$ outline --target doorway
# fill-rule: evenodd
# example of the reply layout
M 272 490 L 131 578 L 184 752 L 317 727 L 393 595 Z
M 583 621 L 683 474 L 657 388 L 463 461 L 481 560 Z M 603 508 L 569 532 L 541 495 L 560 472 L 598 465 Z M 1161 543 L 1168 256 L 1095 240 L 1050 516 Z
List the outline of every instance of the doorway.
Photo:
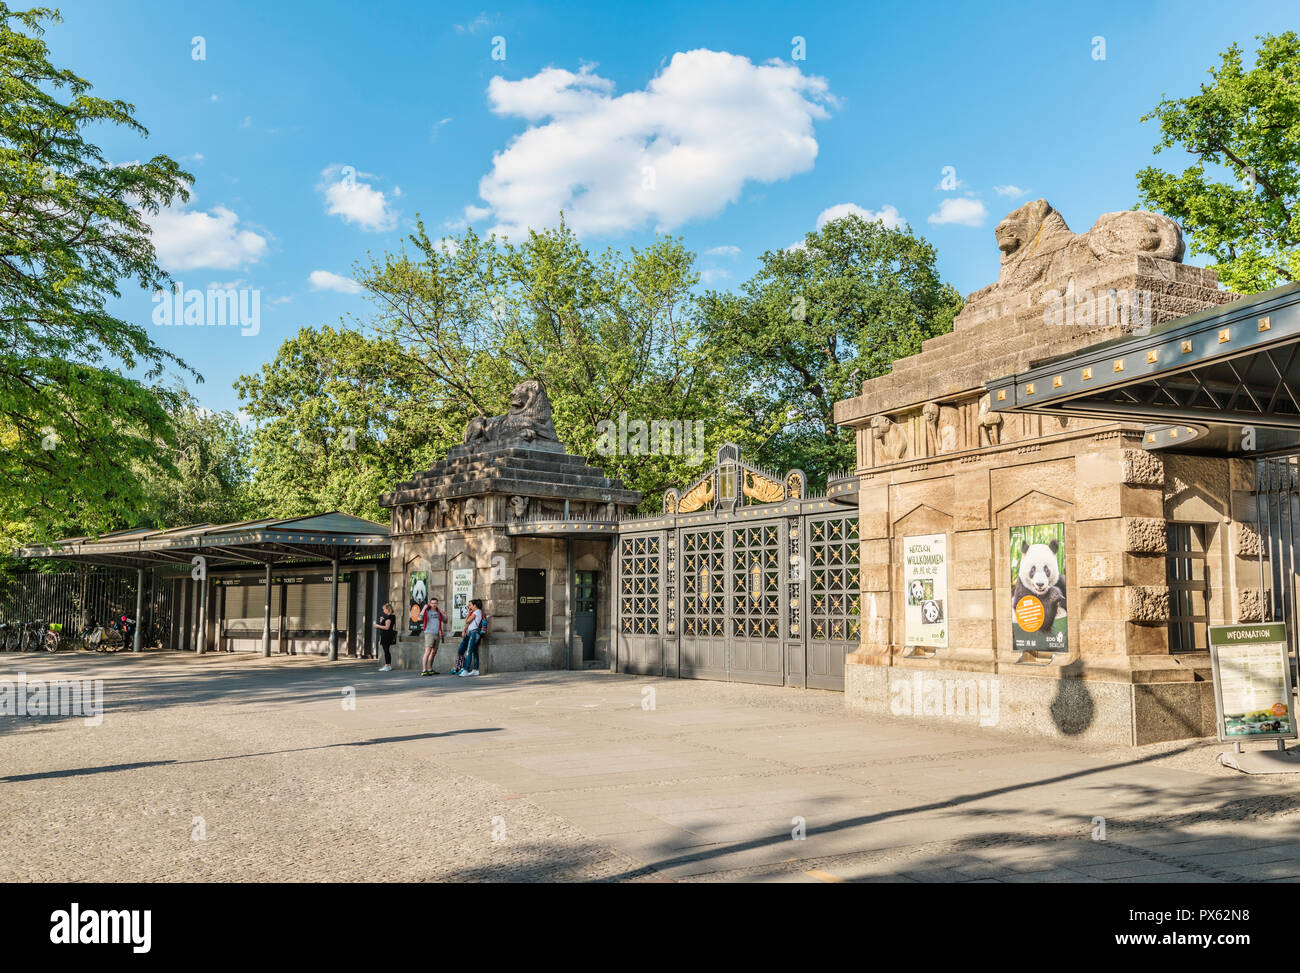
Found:
M 574 591 L 575 607 L 574 619 L 575 633 L 581 644 L 581 661 L 585 663 L 596 660 L 595 644 L 596 640 L 596 608 L 598 601 L 598 572 L 592 571 L 575 571 Z

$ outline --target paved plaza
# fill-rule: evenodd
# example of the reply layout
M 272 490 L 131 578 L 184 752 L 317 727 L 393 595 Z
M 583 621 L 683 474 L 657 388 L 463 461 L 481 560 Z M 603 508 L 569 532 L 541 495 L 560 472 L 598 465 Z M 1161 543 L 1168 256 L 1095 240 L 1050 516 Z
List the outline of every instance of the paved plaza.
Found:
M 0 679 L 104 679 L 103 725 L 72 717 L 0 717 L 0 825 L 7 836 L 0 881 L 565 881 L 1071 881 L 1250 882 L 1300 879 L 1300 779 L 1249 777 L 1216 766 L 1217 743 L 1204 741 L 1115 750 L 1063 746 L 974 729 L 848 714 L 839 694 L 592 672 L 515 673 L 466 679 L 377 672 L 373 663 L 150 652 L 141 656 L 0 655 Z

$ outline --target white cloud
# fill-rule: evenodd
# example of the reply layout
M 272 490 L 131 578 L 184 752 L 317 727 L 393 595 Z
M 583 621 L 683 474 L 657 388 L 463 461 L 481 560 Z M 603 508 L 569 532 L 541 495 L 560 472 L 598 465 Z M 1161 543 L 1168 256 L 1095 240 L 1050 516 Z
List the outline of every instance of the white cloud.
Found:
M 260 260 L 267 253 L 268 241 L 263 235 L 240 227 L 238 214 L 219 204 L 209 212 L 179 208 L 163 208 L 156 215 L 145 214 L 144 219 L 150 226 L 159 264 L 169 271 L 183 271 L 196 268 L 235 269 Z
M 251 116 L 245 116 L 241 123 L 240 128 L 247 128 L 252 126 L 252 120 Z
M 466 33 L 475 34 L 488 26 L 492 23 L 492 19 L 484 12 L 480 12 L 474 19 L 465 24 L 454 24 L 453 27 L 459 33 Z
M 932 224 L 956 224 L 975 227 L 983 225 L 988 215 L 984 203 L 978 199 L 967 197 L 950 197 L 942 200 L 938 211 L 929 215 L 926 220 Z
M 702 283 L 706 285 L 711 285 L 720 280 L 730 279 L 730 273 L 722 269 L 710 268 L 701 271 L 700 275 Z
M 312 289 L 320 291 L 331 291 L 351 295 L 361 293 L 362 287 L 357 281 L 325 270 L 316 270 L 311 272 L 308 279 Z
M 879 222 L 889 229 L 900 229 L 906 224 L 896 207 L 886 204 L 876 213 L 852 203 L 842 203 L 827 208 L 820 213 L 816 222 L 816 229 L 820 230 L 829 222 L 850 215 L 856 215 L 868 222 Z
M 550 67 L 517 82 L 494 76 L 487 89 L 493 113 L 526 119 L 530 126 L 494 156 L 492 170 L 479 181 L 479 194 L 496 216 L 493 231 L 510 237 L 557 224 L 560 210 L 577 233 L 619 233 L 653 222 L 659 230 L 670 230 L 690 220 L 714 215 L 739 197 L 747 181 L 774 182 L 812 169 L 818 151 L 813 122 L 826 118 L 835 101 L 824 78 L 803 74 L 798 67 L 775 60 L 758 66 L 743 56 L 702 49 L 678 53 L 644 89 L 616 96 L 613 82 L 596 75 L 588 64 L 577 73 Z
M 722 245 L 710 249 L 704 252 L 706 256 L 722 256 L 734 258 L 739 256 L 742 252 L 739 247 L 732 245 Z
M 281 296 L 273 299 L 269 302 L 273 305 L 279 305 L 291 303 L 293 300 L 293 296 Z
M 1021 188 L 1012 184 L 993 186 L 994 190 L 998 195 L 1011 198 L 1017 198 L 1027 194 L 1027 190 Z
M 955 176 L 955 170 L 951 173 L 946 172 L 941 180 L 931 188 L 935 191 L 953 191 L 965 188 L 967 184 L 965 180 Z M 952 167 L 944 167 L 947 169 Z
M 393 229 L 397 223 L 398 213 L 389 204 L 384 192 L 363 181 L 364 178 L 376 178 L 370 174 L 359 172 L 352 167 L 335 164 L 323 169 L 317 189 L 325 196 L 327 214 L 340 216 L 346 223 L 354 223 L 371 232 L 381 232 Z M 394 195 L 401 195 L 398 189 Z

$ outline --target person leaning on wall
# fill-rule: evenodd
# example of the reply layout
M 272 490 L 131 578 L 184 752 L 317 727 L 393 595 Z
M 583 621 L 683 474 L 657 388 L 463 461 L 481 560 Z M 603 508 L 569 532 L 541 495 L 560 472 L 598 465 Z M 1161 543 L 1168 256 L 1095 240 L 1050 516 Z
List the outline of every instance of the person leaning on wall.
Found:
M 470 612 L 467 617 L 463 636 L 458 649 L 457 663 L 453 674 L 463 677 L 479 675 L 479 654 L 478 650 L 481 639 L 486 632 L 487 618 L 482 600 L 477 598 L 470 601 Z

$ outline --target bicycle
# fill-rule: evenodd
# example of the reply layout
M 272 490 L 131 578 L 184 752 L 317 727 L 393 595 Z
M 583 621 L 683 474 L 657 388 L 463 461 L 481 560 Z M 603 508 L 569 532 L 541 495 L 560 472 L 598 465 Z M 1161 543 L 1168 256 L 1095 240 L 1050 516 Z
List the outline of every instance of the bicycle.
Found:
M 38 622 L 29 622 L 23 625 L 19 651 L 23 652 L 36 651 L 40 644 L 40 633 L 44 628 L 44 621 Z
M 125 645 L 125 635 L 115 628 L 107 628 L 102 625 L 95 625 L 85 636 L 84 640 L 86 645 L 90 650 L 98 652 L 109 652 L 121 650 Z

